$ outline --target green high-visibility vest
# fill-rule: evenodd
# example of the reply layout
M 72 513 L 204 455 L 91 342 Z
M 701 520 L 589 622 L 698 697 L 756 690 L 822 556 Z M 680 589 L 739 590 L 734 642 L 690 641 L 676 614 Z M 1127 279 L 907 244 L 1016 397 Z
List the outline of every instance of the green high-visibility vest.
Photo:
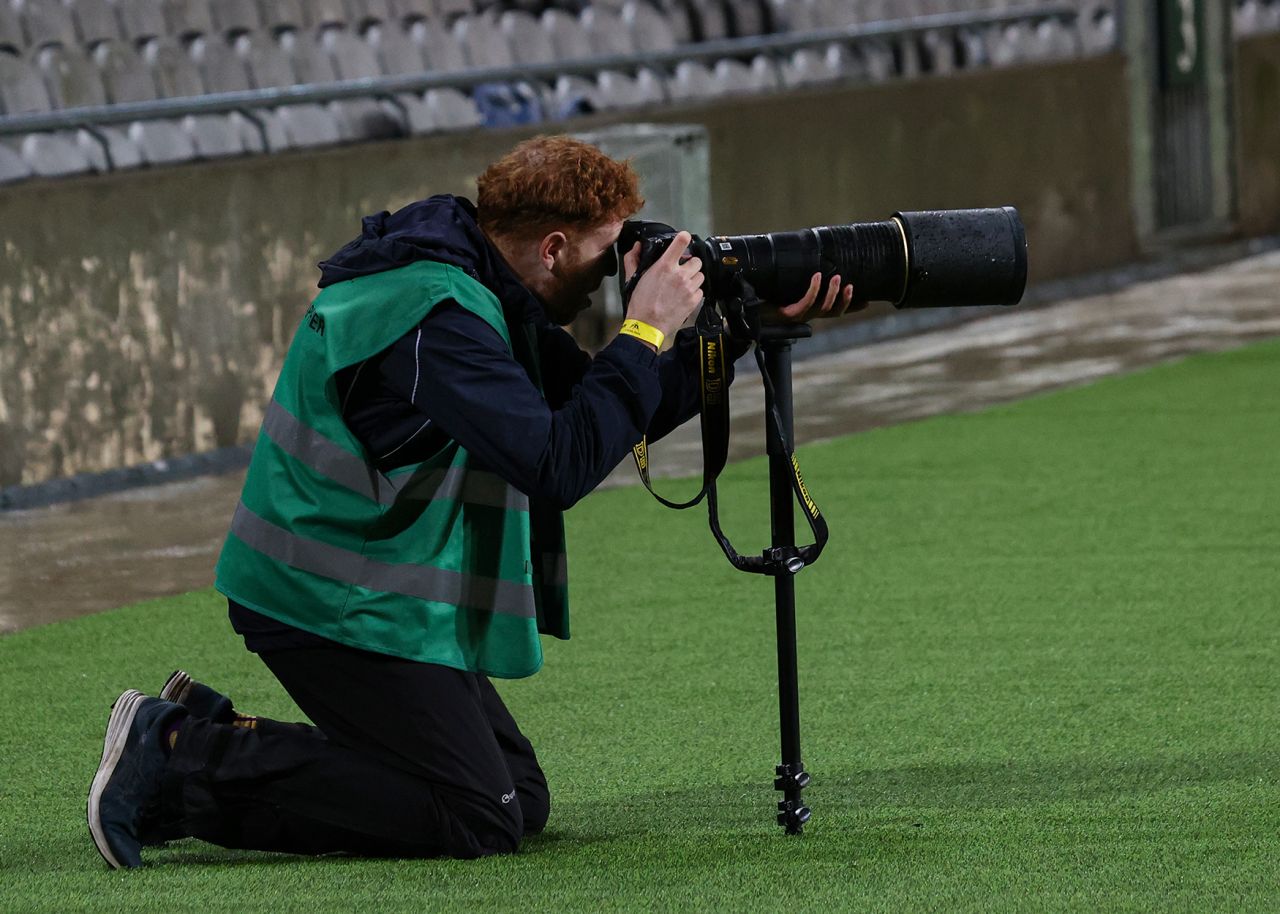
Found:
M 274 619 L 356 648 L 507 678 L 531 676 L 543 663 L 539 632 L 568 639 L 567 576 L 561 512 L 536 504 L 497 475 L 477 468 L 466 450 L 453 440 L 426 461 L 382 474 L 342 419 L 334 375 L 388 348 L 443 301 L 452 300 L 487 321 L 511 346 L 511 333 L 496 295 L 457 268 L 428 260 L 339 283 L 322 289 L 296 331 L 263 422 L 241 498 L 216 568 L 216 588 L 231 599 Z

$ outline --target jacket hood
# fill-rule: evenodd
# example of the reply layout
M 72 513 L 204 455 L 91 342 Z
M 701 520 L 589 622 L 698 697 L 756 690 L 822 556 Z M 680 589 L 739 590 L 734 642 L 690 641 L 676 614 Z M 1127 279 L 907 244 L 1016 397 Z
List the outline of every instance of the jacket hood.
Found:
M 339 282 L 402 267 L 421 260 L 430 260 L 455 266 L 486 286 L 506 304 L 520 303 L 526 319 L 545 318 L 545 312 L 534 295 L 523 285 L 480 229 L 474 204 L 464 198 L 451 195 L 437 195 L 408 205 L 394 213 L 386 211 L 364 217 L 361 234 L 320 264 L 320 288 Z

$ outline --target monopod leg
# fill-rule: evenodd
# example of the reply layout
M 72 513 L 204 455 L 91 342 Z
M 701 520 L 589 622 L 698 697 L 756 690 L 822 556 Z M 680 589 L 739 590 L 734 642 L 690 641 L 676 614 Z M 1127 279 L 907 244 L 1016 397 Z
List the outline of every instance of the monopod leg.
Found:
M 779 802 L 778 824 L 784 826 L 787 834 L 800 834 L 811 813 L 804 803 L 800 792 L 810 781 L 801 761 L 795 606 L 795 569 L 780 568 L 774 571 L 775 589 L 782 763 L 776 767 L 775 788 L 783 792 L 785 798 Z M 792 338 L 764 338 L 761 342 L 765 366 L 773 382 L 773 397 L 766 391 L 766 413 L 776 408 L 786 440 L 782 438 L 766 415 L 766 444 L 769 457 L 772 543 L 774 548 L 795 546 L 792 470 L 787 445 L 793 434 L 791 355 Z

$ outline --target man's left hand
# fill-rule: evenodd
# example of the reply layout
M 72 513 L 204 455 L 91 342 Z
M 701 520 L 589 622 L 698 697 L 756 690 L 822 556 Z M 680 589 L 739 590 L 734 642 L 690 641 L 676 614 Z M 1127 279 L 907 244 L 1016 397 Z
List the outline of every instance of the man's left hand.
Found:
M 778 308 L 777 314 L 783 321 L 802 322 L 817 318 L 834 317 L 865 308 L 869 303 L 865 301 L 855 302 L 853 296 L 853 286 L 847 283 L 841 289 L 841 276 L 837 274 L 832 276 L 821 304 L 817 304 L 821 281 L 821 273 L 814 273 L 805 295 L 798 301 L 787 306 Z

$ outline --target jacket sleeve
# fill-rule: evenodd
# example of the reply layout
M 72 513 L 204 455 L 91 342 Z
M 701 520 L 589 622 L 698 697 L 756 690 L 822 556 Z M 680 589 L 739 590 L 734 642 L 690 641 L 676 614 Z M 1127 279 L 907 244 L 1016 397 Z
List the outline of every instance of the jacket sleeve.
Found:
M 661 398 L 644 431 L 649 441 L 657 441 L 700 412 L 701 399 L 698 340 L 696 330 L 687 328 L 678 332 L 673 346 L 657 358 L 657 369 L 661 392 Z M 554 407 L 569 400 L 573 390 L 592 363 L 591 358 L 577 346 L 570 334 L 550 323 L 540 332 L 540 346 L 543 369 L 543 380 L 548 402 Z M 746 346 L 730 340 L 727 350 L 727 373 L 730 384 L 734 376 L 733 362 L 746 351 Z
M 413 344 L 394 346 L 384 361 L 383 373 L 397 394 L 412 402 L 425 418 L 469 450 L 475 458 L 531 497 L 542 497 L 564 509 L 572 505 L 601 482 L 640 439 L 663 398 L 659 357 L 637 340 L 620 336 L 591 360 L 567 337 L 541 349 L 546 400 L 512 355 L 499 333 L 478 317 L 456 305 L 446 304 L 435 309 L 419 326 L 422 332 L 407 337 Z

